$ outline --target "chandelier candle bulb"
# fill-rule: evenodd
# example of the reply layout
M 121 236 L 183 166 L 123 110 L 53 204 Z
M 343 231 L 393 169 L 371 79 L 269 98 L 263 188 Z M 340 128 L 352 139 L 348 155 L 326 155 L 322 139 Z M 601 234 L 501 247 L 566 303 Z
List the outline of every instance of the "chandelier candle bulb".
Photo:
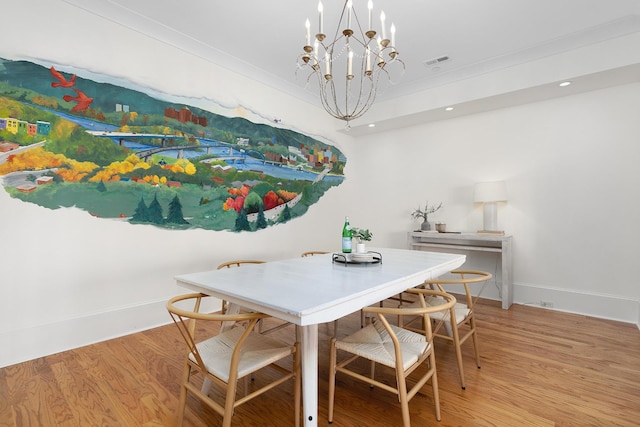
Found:
M 384 12 L 385 11 L 381 11 L 380 17 L 382 32 L 382 39 L 385 40 L 386 40 L 386 31 L 385 24 L 386 16 Z
M 325 33 L 323 31 L 323 5 L 321 1 L 320 0 L 318 4 L 319 20 L 319 33 L 321 34 Z
M 371 52 L 369 46 L 367 46 L 366 53 L 366 73 L 370 73 L 371 71 Z
M 393 50 L 395 46 L 395 35 L 396 29 L 394 24 L 392 22 L 391 28 L 390 26 L 391 40 L 391 46 Z
M 353 77 L 353 51 L 349 50 L 348 56 L 347 69 L 347 78 L 348 80 L 350 76 Z
M 352 9 L 352 0 L 349 0 L 347 3 L 347 10 L 348 14 L 347 23 L 347 29 L 351 29 L 351 25 Z
M 310 24 L 309 19 L 306 19 L 305 25 L 306 31 L 306 46 L 310 46 Z
M 325 52 L 325 57 L 326 67 L 325 78 L 328 80 L 331 76 L 331 58 L 329 52 Z

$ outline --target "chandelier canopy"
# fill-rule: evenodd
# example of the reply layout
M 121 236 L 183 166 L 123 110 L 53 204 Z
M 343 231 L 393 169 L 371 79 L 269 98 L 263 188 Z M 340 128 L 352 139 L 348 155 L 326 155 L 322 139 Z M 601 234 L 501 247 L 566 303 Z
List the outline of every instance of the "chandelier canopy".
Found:
M 322 1 L 318 2 L 318 30 L 312 42 L 310 21 L 306 19 L 306 42 L 297 62 L 297 71 L 308 71 L 307 84 L 316 81 L 319 88 L 319 95 L 324 109 L 335 118 L 346 121 L 349 129 L 349 122 L 360 117 L 367 112 L 375 100 L 382 75 L 382 84 L 395 82 L 393 73 L 403 74 L 405 67 L 395 47 L 395 37 L 396 29 L 393 23 L 387 32 L 385 12 L 381 10 L 380 17 L 381 32 L 376 31 L 372 22 L 373 8 L 372 0 L 368 1 L 368 22 L 361 22 L 354 8 L 352 0 L 346 0 L 332 40 L 324 32 L 324 13 Z

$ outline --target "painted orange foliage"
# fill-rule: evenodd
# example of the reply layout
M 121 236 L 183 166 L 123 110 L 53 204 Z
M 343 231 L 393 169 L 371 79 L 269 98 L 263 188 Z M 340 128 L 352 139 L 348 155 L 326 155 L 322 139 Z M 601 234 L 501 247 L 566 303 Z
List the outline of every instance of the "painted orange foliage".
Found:
M 228 192 L 232 197 L 227 198 L 223 205 L 223 210 L 227 211 L 233 209 L 239 213 L 244 205 L 245 199 L 250 190 L 250 186 L 244 185 L 240 188 L 232 188 L 228 189 Z M 272 190 L 267 192 L 263 198 L 264 208 L 265 210 L 269 210 L 281 205 L 293 199 L 297 196 L 297 193 L 283 190 L 278 190 L 277 194 Z
M 227 192 L 233 196 L 242 196 L 246 197 L 250 191 L 250 187 L 245 184 L 240 188 L 229 188 Z
M 263 199 L 264 203 L 264 209 L 267 210 L 271 209 L 283 203 L 283 199 L 279 197 L 278 196 L 275 192 L 271 190 L 271 191 L 267 192 L 264 197 Z
M 59 168 L 56 172 L 64 181 L 73 182 L 77 182 L 81 180 L 99 166 L 91 162 L 79 162 L 73 159 L 67 159 L 66 161 L 69 168 Z
M 293 199 L 297 196 L 297 193 L 284 190 L 278 190 L 278 195 L 286 202 L 287 202 Z
M 6 174 L 12 172 L 26 170 L 40 170 L 55 167 L 59 167 L 65 163 L 65 156 L 52 154 L 39 147 L 10 156 L 4 164 L 0 165 L 0 174 Z
M 189 175 L 195 174 L 196 170 L 195 166 L 187 159 L 178 159 L 174 164 L 170 165 L 170 170 L 175 173 L 185 173 Z
M 57 173 L 64 181 L 71 182 L 77 182 L 81 180 L 87 174 L 81 174 L 69 169 L 61 169 L 57 171 Z
M 227 199 L 223 204 L 223 210 L 226 211 L 233 209 L 237 211 L 239 213 L 244 205 L 245 197 L 243 196 L 239 196 L 234 199 L 235 198 L 227 198 Z
M 91 182 L 97 182 L 102 181 L 104 182 L 117 180 L 121 179 L 119 175 L 126 174 L 137 169 L 147 169 L 151 167 L 149 164 L 141 160 L 134 154 L 130 154 L 125 160 L 113 162 L 105 167 L 89 180 Z
M 101 181 L 106 182 L 113 180 L 118 175 L 114 174 L 112 170 L 104 169 L 98 172 L 88 181 L 93 182 L 97 182 Z
M 80 180 L 99 166 L 91 162 L 79 162 L 73 159 L 70 159 L 61 154 L 56 154 L 46 151 L 41 147 L 37 147 L 32 149 L 10 156 L 4 164 L 0 165 L 0 175 L 4 175 L 11 172 L 20 171 L 27 171 L 31 170 L 35 171 L 56 168 L 60 168 L 57 172 L 63 179 L 73 182 Z
M 150 184 L 156 185 L 161 184 L 166 184 L 167 180 L 167 178 L 163 176 L 164 177 L 160 177 L 157 175 L 148 175 L 143 177 L 144 181 Z

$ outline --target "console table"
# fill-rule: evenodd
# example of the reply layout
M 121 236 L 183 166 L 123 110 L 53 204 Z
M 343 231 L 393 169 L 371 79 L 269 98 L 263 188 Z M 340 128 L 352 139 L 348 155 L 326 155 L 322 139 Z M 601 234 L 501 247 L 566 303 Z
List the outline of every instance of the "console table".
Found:
M 426 248 L 454 249 L 468 251 L 497 252 L 501 254 L 501 262 L 502 284 L 501 292 L 502 304 L 502 309 L 508 309 L 513 302 L 512 249 L 512 236 L 508 235 L 498 235 L 471 233 L 453 233 L 423 232 L 416 231 L 408 233 L 408 248 L 418 250 Z

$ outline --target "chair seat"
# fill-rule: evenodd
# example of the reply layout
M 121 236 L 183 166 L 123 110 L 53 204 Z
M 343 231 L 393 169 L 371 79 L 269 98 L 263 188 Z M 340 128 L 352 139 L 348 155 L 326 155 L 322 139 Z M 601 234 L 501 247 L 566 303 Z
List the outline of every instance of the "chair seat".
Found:
M 454 306 L 456 321 L 457 324 L 461 324 L 467 317 L 471 311 L 466 304 L 457 302 Z M 439 320 L 444 319 L 444 323 L 445 322 L 449 323 L 449 311 L 439 311 L 431 314 L 431 318 L 435 320 Z M 425 299 L 427 306 L 432 307 L 444 304 L 447 302 L 443 299 L 438 297 L 430 297 Z M 420 301 L 416 301 L 406 306 L 409 308 L 413 308 L 420 307 Z
M 241 378 L 257 370 L 281 359 L 291 353 L 291 346 L 270 337 L 256 333 L 251 333 L 248 337 L 243 346 L 238 368 L 238 378 Z M 201 342 L 196 345 L 208 371 L 228 383 L 229 378 L 230 366 L 233 351 L 244 330 L 240 327 L 234 327 L 216 336 Z M 189 356 L 190 361 L 197 362 L 192 352 Z
M 347 337 L 336 342 L 336 348 L 341 349 L 392 368 L 396 367 L 396 362 L 394 346 L 389 334 L 383 325 L 377 321 L 359 330 Z M 399 340 L 403 358 L 403 367 L 405 370 L 415 364 L 429 346 L 424 335 L 391 325 L 391 327 Z
M 456 319 L 456 323 L 459 324 L 463 323 L 471 311 L 465 304 L 461 303 L 456 303 L 454 307 Z M 449 319 L 448 312 L 438 312 L 431 316 L 434 319 L 439 320 L 445 316 L 445 322 L 448 322 Z

